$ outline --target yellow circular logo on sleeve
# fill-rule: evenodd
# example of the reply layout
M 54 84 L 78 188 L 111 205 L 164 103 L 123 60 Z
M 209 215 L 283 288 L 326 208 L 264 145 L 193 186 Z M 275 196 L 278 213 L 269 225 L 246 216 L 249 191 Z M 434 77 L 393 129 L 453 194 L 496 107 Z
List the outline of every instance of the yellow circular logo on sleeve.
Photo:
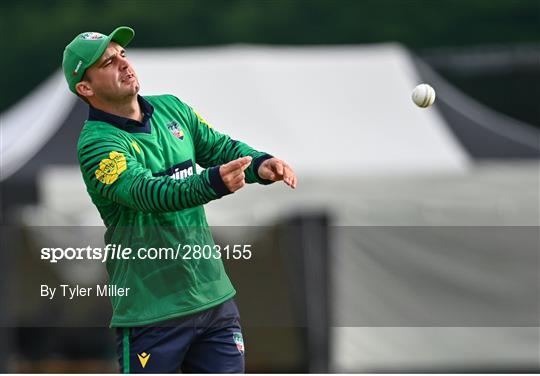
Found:
M 127 169 L 127 164 L 124 154 L 114 151 L 109 153 L 109 158 L 105 158 L 100 162 L 99 167 L 95 172 L 96 179 L 104 184 L 108 185 L 114 183 L 118 178 L 121 173 Z

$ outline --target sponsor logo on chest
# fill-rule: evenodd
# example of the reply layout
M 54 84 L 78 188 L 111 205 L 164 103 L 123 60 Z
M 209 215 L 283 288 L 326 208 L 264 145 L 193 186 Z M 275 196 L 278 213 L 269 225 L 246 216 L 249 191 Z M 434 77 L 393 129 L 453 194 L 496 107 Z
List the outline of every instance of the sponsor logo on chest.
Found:
M 184 169 L 176 168 L 174 170 L 169 176 L 175 179 L 179 180 L 184 179 L 192 175 L 193 175 L 193 167 L 189 167 Z
M 152 176 L 168 176 L 172 178 L 177 180 L 181 180 L 193 175 L 194 173 L 194 168 L 193 163 L 190 159 L 180 163 L 173 166 L 162 172 L 156 173 Z

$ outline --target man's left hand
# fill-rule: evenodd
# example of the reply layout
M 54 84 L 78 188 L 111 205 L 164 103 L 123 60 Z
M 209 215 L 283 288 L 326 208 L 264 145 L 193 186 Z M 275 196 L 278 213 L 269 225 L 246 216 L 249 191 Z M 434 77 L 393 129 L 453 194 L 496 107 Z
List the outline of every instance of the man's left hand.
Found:
M 284 161 L 280 159 L 276 158 L 266 159 L 259 167 L 258 172 L 259 177 L 266 180 L 274 181 L 278 181 L 283 180 L 285 184 L 289 186 L 294 189 L 297 185 L 297 178 L 294 172 L 290 166 Z

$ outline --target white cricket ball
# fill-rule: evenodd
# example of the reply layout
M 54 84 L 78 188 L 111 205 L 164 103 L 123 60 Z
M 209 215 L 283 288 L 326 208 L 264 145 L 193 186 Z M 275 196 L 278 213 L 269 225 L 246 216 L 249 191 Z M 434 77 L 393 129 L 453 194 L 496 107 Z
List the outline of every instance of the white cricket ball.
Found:
M 425 108 L 430 106 L 434 103 L 436 96 L 434 89 L 430 85 L 426 84 L 420 84 L 413 89 L 412 95 L 412 99 L 415 104 L 420 107 Z

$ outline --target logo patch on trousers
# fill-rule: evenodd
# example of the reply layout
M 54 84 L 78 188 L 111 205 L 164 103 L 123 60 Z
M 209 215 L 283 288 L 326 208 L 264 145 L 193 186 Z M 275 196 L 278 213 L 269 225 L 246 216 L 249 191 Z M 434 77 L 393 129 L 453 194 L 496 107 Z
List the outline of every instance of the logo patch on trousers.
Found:
M 243 337 L 241 332 L 233 332 L 233 339 L 235 343 L 237 348 L 241 354 L 244 354 L 245 351 Z
M 150 354 L 148 354 L 145 352 L 144 352 L 140 354 L 137 354 L 139 360 L 142 367 L 142 368 L 146 368 L 145 367 L 150 357 Z

